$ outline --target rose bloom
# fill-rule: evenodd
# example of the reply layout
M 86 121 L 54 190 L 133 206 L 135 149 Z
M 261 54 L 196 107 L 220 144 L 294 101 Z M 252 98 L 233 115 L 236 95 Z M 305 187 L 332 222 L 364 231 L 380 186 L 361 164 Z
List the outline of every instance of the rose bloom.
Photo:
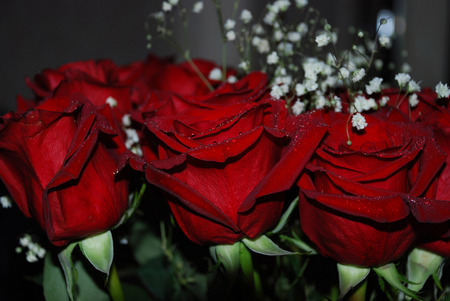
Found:
M 118 158 L 117 147 L 109 136 L 116 133 L 103 116 L 96 113 L 95 107 L 85 99 L 49 98 L 34 109 L 22 114 L 10 113 L 0 118 L 0 178 L 22 212 L 28 217 L 34 218 L 46 232 L 53 245 L 61 246 L 78 239 L 108 230 L 118 222 L 128 206 L 128 181 L 116 178 L 113 173 L 117 170 Z
M 160 58 L 153 55 L 149 55 L 146 60 L 134 62 L 128 65 L 120 66 L 119 71 L 119 78 L 121 82 L 132 87 L 132 102 L 140 105 L 148 101 L 148 99 L 153 91 L 164 92 L 169 92 L 183 97 L 190 96 L 199 96 L 211 92 L 208 87 L 189 62 L 174 63 L 171 58 Z M 200 59 L 192 59 L 193 64 L 212 87 L 216 88 L 222 83 L 221 80 L 209 78 L 212 70 L 220 67 L 211 61 Z M 235 69 L 228 69 L 226 73 L 226 78 L 236 75 Z
M 397 259 L 416 243 L 417 235 L 413 225 L 420 223 L 438 223 L 449 216 L 449 211 L 434 200 L 435 194 L 433 188 L 437 179 L 436 175 L 446 156 L 432 139 L 433 134 L 430 128 L 410 121 L 404 114 L 394 108 L 386 108 L 373 113 L 364 115 L 368 124 L 365 129 L 357 131 L 348 124 L 348 114 L 319 112 L 319 119 L 324 119 L 330 126 L 328 133 L 317 149 L 298 184 L 301 190 L 299 206 L 301 227 L 322 255 L 333 258 L 343 264 L 372 267 L 380 266 Z M 346 127 L 348 127 L 352 145 L 347 144 Z
M 422 123 L 431 125 L 433 129 L 436 142 L 447 155 L 445 164 L 440 171 L 436 187 L 436 199 L 444 201 L 450 205 L 450 191 L 449 187 L 450 183 L 450 113 L 446 106 L 438 106 L 436 103 L 436 109 L 421 116 L 420 121 Z M 423 238 L 425 242 L 418 247 L 432 251 L 444 257 L 450 257 L 450 221 L 446 221 L 440 224 L 431 226 L 431 234 L 426 232 Z M 448 107 L 448 99 L 444 102 Z
M 133 168 L 144 171 L 148 182 L 152 183 L 166 192 L 173 214 L 181 228 L 192 241 L 199 244 L 231 244 L 245 237 L 255 238 L 274 226 L 278 221 L 282 212 L 286 192 L 291 188 L 325 131 L 325 126 L 312 121 L 309 113 L 295 118 L 288 114 L 285 102 L 272 100 L 267 92 L 265 75 L 254 74 L 235 84 L 227 84 L 203 98 L 189 100 L 177 96 L 163 101 L 156 113 L 146 119 L 146 129 L 144 137 L 149 147 L 147 152 L 153 154 L 153 159 L 148 154 L 145 161 L 130 157 L 128 161 Z M 249 85 L 259 87 L 260 90 L 249 89 Z

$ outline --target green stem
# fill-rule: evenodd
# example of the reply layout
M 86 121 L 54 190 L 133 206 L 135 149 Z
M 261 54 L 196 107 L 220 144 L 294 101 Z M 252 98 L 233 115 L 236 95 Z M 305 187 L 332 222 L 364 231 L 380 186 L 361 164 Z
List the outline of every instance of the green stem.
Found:
M 107 287 L 110 295 L 113 301 L 125 301 L 125 296 L 124 296 L 122 288 L 115 264 L 113 262 L 111 269 L 111 270 L 107 284 Z
M 368 279 L 367 281 L 367 277 L 361 284 L 356 287 L 356 288 L 347 299 L 347 301 L 364 301 L 366 297 L 367 285 Z
M 254 300 L 255 296 L 255 282 L 253 266 L 252 257 L 250 252 L 243 242 L 240 246 L 240 263 L 243 276 L 243 290 L 246 294 L 248 298 L 244 299 Z

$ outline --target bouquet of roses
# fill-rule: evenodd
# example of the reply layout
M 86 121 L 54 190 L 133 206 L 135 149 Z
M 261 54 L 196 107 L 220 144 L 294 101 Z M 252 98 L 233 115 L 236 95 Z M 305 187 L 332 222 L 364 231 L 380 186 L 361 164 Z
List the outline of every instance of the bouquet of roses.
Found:
M 339 299 L 364 300 L 368 298 L 414 299 L 443 298 L 450 284 L 443 276 L 444 259 L 450 255 L 449 221 L 450 135 L 449 87 L 445 84 L 423 89 L 405 71 L 395 75 L 394 85 L 383 85 L 383 78 L 375 76 L 384 66 L 373 54 L 392 43 L 388 37 L 376 35 L 373 41 L 366 40 L 367 33 L 355 33 L 361 44 L 341 53 L 330 52 L 338 37 L 334 29 L 303 1 L 278 0 L 268 5 L 261 19 L 256 21 L 247 9 L 223 22 L 220 0 L 211 1 L 217 8 L 224 48 L 233 43 L 243 59 L 240 65 L 232 68 L 202 59 L 194 59 L 173 39 L 174 13 L 184 20 L 191 14 L 201 13 L 203 2 L 196 2 L 192 8 L 173 0 L 162 2 L 161 11 L 149 16 L 149 28 L 156 28 L 158 34 L 179 48 L 182 61 L 150 55 L 144 60 L 121 66 L 105 59 L 68 63 L 56 69 L 45 69 L 26 83 L 36 96 L 32 99 L 18 97 L 17 110 L 0 117 L 0 178 L 9 193 L 1 199 L 5 207 L 12 199 L 24 215 L 37 221 L 52 244 L 43 249 L 29 234 L 21 238 L 19 251 L 25 250 L 30 263 L 44 257 L 43 290 L 46 300 L 91 300 L 96 298 L 118 300 L 174 300 L 239 299 L 292 300 Z M 283 23 L 282 15 L 294 9 L 302 18 L 298 23 Z M 322 280 L 316 279 L 319 273 L 328 274 Z M 389 21 L 381 18 L 380 27 Z

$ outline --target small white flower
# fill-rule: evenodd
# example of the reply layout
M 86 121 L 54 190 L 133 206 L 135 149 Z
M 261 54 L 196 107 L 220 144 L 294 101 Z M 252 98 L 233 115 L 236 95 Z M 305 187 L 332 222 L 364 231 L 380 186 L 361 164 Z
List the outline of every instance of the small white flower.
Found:
M 163 3 L 162 1 L 162 11 L 163 11 L 167 12 L 172 10 L 172 5 L 168 2 L 164 1 Z
M 358 37 L 361 38 L 365 37 L 364 36 L 364 33 L 361 31 L 358 32 Z
M 295 0 L 297 8 L 302 8 L 308 4 L 308 0 Z
M 333 99 L 334 111 L 337 112 L 342 112 L 342 102 L 340 97 L 336 96 L 334 96 Z
M 259 35 L 263 35 L 265 32 L 265 31 L 262 25 L 260 24 L 255 24 L 254 26 L 253 24 L 252 30 L 255 34 Z
M 284 39 L 284 35 L 283 31 L 282 31 L 278 29 L 274 31 L 273 36 L 276 41 L 280 41 Z
M 308 32 L 308 26 L 307 24 L 302 22 L 302 23 L 299 24 L 296 29 L 297 31 L 298 32 L 303 36 L 307 34 Z
M 374 77 L 369 83 L 369 85 L 366 85 L 366 91 L 368 95 L 370 95 L 374 93 L 382 91 L 381 90 L 381 84 L 383 80 L 383 79 L 378 77 Z
M 435 90 L 438 96 L 438 98 L 446 98 L 450 96 L 450 90 L 447 84 L 446 83 L 444 84 L 441 82 L 440 82 L 436 85 Z
M 407 73 L 411 72 L 412 68 L 411 67 L 408 63 L 403 63 L 401 67 L 401 72 L 406 73 Z
M 316 95 L 315 104 L 317 109 L 321 109 L 325 107 L 327 103 L 327 99 L 321 94 L 316 92 L 317 93 Z
M 403 87 L 404 86 L 411 80 L 411 76 L 409 74 L 405 73 L 398 73 L 397 75 L 396 73 L 395 79 L 398 83 L 399 87 Z
M 305 107 L 305 103 L 297 99 L 293 106 L 292 105 L 292 110 L 295 115 L 299 115 L 300 114 L 304 111 Z
M 269 65 L 273 64 L 277 64 L 279 60 L 278 54 L 274 51 L 268 55 L 267 58 L 267 62 Z
M 352 110 L 356 110 L 356 112 L 360 112 L 367 111 L 372 109 L 377 108 L 377 106 L 376 101 L 372 98 L 370 98 L 368 99 L 361 95 L 359 95 L 355 97 L 353 105 L 351 108 Z
M 301 96 L 307 93 L 306 87 L 302 84 L 298 83 L 299 84 L 296 84 L 295 88 L 296 94 L 297 96 Z
M 413 92 L 417 92 L 420 91 L 420 86 L 416 81 L 412 80 L 410 80 L 408 84 L 408 88 L 407 91 L 411 93 Z
M 129 114 L 125 114 L 122 118 L 122 123 L 124 127 L 130 127 L 132 122 L 131 121 L 131 115 Z
M 208 78 L 211 80 L 221 80 L 222 78 L 222 70 L 220 68 L 216 67 L 210 71 Z
M 127 128 L 129 129 L 125 129 L 125 131 L 127 138 L 125 142 L 125 145 L 127 149 L 131 149 L 134 145 L 139 143 L 139 137 L 137 131 L 134 129 L 133 129 Z
M 268 11 L 264 17 L 263 21 L 265 21 L 263 22 L 269 25 L 273 25 L 277 17 L 277 14 L 272 11 Z
M 270 45 L 268 40 L 266 39 L 260 39 L 260 41 L 258 45 L 257 44 L 257 48 L 259 52 L 260 53 L 268 53 L 270 50 Z
M 277 85 L 273 85 L 275 86 L 272 86 L 270 94 L 273 98 L 278 99 L 279 99 L 284 95 L 283 91 L 281 87 Z
M 237 77 L 233 75 L 231 75 L 227 78 L 227 82 L 232 84 L 236 82 L 237 81 Z
M 261 38 L 257 36 L 255 36 L 252 40 L 252 45 L 256 47 L 258 52 L 262 54 L 263 53 L 268 53 L 270 50 L 270 45 L 268 40 L 266 39 Z
M 224 27 L 226 30 L 230 30 L 234 28 L 236 23 L 235 21 L 231 19 L 227 19 L 226 23 L 225 21 Z
M 385 96 L 383 96 L 380 100 L 379 102 L 380 106 L 384 107 L 387 103 L 389 101 L 389 97 Z
M 383 60 L 379 59 L 376 59 L 374 62 L 375 69 L 376 68 L 379 72 L 383 67 L 384 63 Z
M 380 36 L 378 40 L 381 46 L 384 47 L 389 48 L 391 45 L 391 39 L 387 36 L 383 35 L 381 36 Z
M 247 23 L 251 22 L 252 18 L 253 18 L 252 14 L 249 10 L 245 9 L 241 12 L 240 18 L 243 22 L 245 24 L 249 24 Z
M 366 121 L 364 116 L 359 113 L 357 113 L 352 116 L 352 126 L 356 128 L 357 130 L 361 130 L 365 128 L 368 125 Z
M 276 0 L 273 5 L 273 9 L 277 12 L 286 12 L 290 5 L 290 1 L 288 0 Z
M 112 108 L 116 107 L 117 105 L 117 100 L 110 96 L 106 99 L 106 103 Z
M 168 0 L 168 1 L 171 5 L 176 6 L 179 2 L 179 0 Z
M 323 47 L 327 45 L 328 45 L 331 40 L 331 37 L 327 34 L 321 34 L 316 37 L 315 42 L 317 43 L 318 47 Z
M 361 80 L 366 74 L 365 69 L 363 68 L 359 68 L 361 69 L 358 69 L 353 72 L 352 79 L 353 82 L 357 82 Z
M 342 79 L 346 79 L 349 78 L 350 74 L 350 72 L 347 68 L 343 67 L 342 66 L 339 70 L 339 75 Z
M 231 30 L 226 33 L 226 37 L 228 41 L 234 41 L 236 39 L 236 35 L 234 31 L 232 30 Z
M 5 196 L 1 196 L 0 199 L 1 206 L 4 208 L 11 208 L 12 206 L 12 202 L 10 198 L 11 197 Z
M 242 69 L 242 70 L 247 72 L 248 71 L 250 70 L 250 65 L 249 61 L 241 61 L 238 65 L 238 67 Z
M 35 253 L 30 250 L 26 253 L 26 259 L 29 263 L 33 263 L 38 261 L 38 259 Z
M 301 39 L 301 34 L 298 32 L 289 32 L 287 36 L 288 40 L 295 43 L 296 42 L 300 41 Z
M 409 103 L 411 107 L 416 107 L 418 105 L 419 101 L 417 94 L 413 94 L 409 96 Z
M 195 13 L 201 13 L 204 7 L 203 1 L 199 1 L 195 3 L 192 10 L 194 14 Z
M 304 85 L 307 91 L 309 91 L 309 92 L 317 90 L 318 86 L 318 85 L 315 81 L 307 79 L 308 80 L 304 81 Z
M 28 247 L 32 241 L 31 236 L 28 234 L 26 234 L 19 239 L 19 244 L 23 247 Z
M 279 44 L 277 48 L 279 51 L 280 52 L 286 56 L 290 56 L 294 54 L 294 49 L 292 43 L 287 42 L 283 42 Z

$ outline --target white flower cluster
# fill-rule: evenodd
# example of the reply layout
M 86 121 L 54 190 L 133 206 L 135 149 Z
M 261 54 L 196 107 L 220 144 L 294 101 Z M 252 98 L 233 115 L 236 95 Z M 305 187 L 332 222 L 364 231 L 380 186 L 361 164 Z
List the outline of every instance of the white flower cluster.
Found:
M 122 118 L 122 121 L 123 129 L 126 135 L 125 145 L 127 149 L 139 156 L 143 156 L 142 150 L 139 143 L 139 136 L 136 130 L 132 128 L 131 127 L 132 123 L 131 118 L 129 114 L 125 114 Z
M 26 234 L 19 239 L 19 244 L 20 246 L 16 248 L 16 253 L 21 253 L 25 247 L 27 249 L 26 254 L 26 260 L 31 263 L 36 262 L 40 259 L 44 258 L 46 254 L 46 250 L 40 245 L 36 242 L 33 242 L 32 238 L 30 234 Z
M 448 98 L 450 95 L 450 89 L 447 84 L 442 84 L 444 83 L 440 82 L 436 85 L 435 90 L 439 98 Z

